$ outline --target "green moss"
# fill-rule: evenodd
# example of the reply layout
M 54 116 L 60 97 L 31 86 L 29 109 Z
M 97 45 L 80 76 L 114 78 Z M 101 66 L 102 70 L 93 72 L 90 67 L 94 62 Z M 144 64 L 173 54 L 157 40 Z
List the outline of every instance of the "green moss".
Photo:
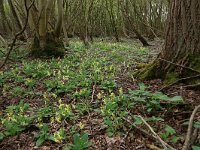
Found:
M 31 50 L 30 55 L 34 57 L 63 57 L 65 53 L 64 44 L 63 46 L 62 40 L 58 39 L 56 39 L 54 38 L 52 33 L 48 33 L 46 43 L 47 43 L 45 48 L 44 49 L 40 48 L 39 44 L 39 40 L 36 38 L 34 38 L 34 39 Z
M 200 54 L 198 53 L 193 54 L 189 55 L 189 61 L 190 67 L 198 71 L 200 71 Z
M 60 47 L 62 46 L 58 46 L 56 43 L 50 42 L 52 43 L 48 43 L 45 48 L 44 51 L 44 52 L 46 56 L 57 57 L 63 57 L 65 53 L 65 51 L 64 46 Z
M 144 63 L 141 63 L 137 64 L 136 68 L 138 69 L 142 69 L 148 66 L 148 64 Z
M 170 72 L 169 74 L 168 72 L 165 78 L 164 83 L 165 85 L 169 85 L 177 81 L 178 79 L 178 74 L 174 72 Z
M 133 76 L 138 78 L 142 80 L 148 80 L 152 79 L 157 78 L 158 73 L 157 75 L 159 63 L 160 62 L 156 61 L 151 64 L 145 65 L 144 68 L 141 69 L 136 72 Z

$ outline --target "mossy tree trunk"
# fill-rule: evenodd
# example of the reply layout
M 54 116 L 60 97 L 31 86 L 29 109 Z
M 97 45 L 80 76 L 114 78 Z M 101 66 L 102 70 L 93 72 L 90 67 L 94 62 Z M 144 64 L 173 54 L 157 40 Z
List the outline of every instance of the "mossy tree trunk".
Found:
M 55 6 L 55 0 L 36 0 L 35 6 L 31 8 L 31 15 L 29 19 L 29 23 L 30 27 L 35 33 L 35 35 L 32 46 L 31 54 L 36 57 L 45 56 L 53 56 L 57 57 L 65 55 L 64 54 L 64 46 L 61 38 L 60 37 L 63 25 L 63 0 L 57 0 L 58 10 L 57 22 L 54 29 L 53 26 L 49 26 L 50 15 L 54 9 L 52 9 L 52 6 L 56 7 Z M 29 0 L 29 4 L 30 2 L 32 0 Z
M 140 72 L 139 76 L 142 76 L 143 79 L 161 78 L 166 79 L 172 79 L 194 75 L 199 74 L 200 70 L 200 0 L 189 0 L 185 1 L 181 0 L 172 0 L 170 3 L 170 10 L 168 18 L 168 27 L 166 33 L 166 39 L 164 47 L 158 58 L 151 65 L 147 66 L 144 70 Z M 192 71 L 192 69 L 195 70 L 197 71 Z

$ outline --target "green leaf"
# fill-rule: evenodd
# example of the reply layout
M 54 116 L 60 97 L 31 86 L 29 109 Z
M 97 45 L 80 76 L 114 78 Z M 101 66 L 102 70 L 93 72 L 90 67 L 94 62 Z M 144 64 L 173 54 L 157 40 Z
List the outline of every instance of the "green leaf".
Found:
M 176 132 L 171 126 L 167 125 L 166 124 L 165 131 L 170 135 L 174 135 Z
M 0 141 L 4 139 L 5 135 L 4 134 L 0 132 Z
M 107 133 L 108 137 L 111 137 L 115 134 L 113 132 L 109 131 Z
M 86 142 L 87 142 L 89 138 L 87 133 L 85 133 L 82 137 L 83 141 Z
M 65 146 L 64 149 L 65 150 L 71 150 L 72 148 L 72 146 L 70 144 L 69 146 Z
M 56 140 L 54 136 L 52 135 L 51 134 L 48 138 L 48 140 L 50 140 L 56 142 Z
M 139 89 L 142 91 L 145 91 L 146 87 L 144 83 L 140 83 L 139 85 Z
M 45 137 L 43 136 L 41 136 L 36 142 L 36 146 L 41 146 L 44 142 L 45 141 Z
M 146 121 L 164 121 L 164 119 L 163 118 L 152 116 L 154 117 L 148 118 L 147 117 Z
M 176 96 L 172 98 L 170 98 L 170 101 L 175 102 L 183 102 L 183 98 L 180 96 Z
M 140 117 L 136 116 L 134 116 L 134 121 L 135 119 L 134 124 L 137 125 L 141 125 L 143 122 Z
M 196 122 L 194 124 L 195 129 L 196 128 L 200 128 L 200 121 Z
M 177 143 L 180 138 L 176 136 L 173 136 L 172 138 L 172 142 L 175 143 Z
M 73 136 L 74 142 L 75 144 L 79 144 L 80 142 L 80 134 L 76 133 L 78 134 L 76 134 Z
M 200 146 L 192 146 L 192 150 L 200 150 Z
M 165 133 L 161 133 L 160 135 L 162 139 L 164 139 L 166 141 L 168 137 L 169 136 Z

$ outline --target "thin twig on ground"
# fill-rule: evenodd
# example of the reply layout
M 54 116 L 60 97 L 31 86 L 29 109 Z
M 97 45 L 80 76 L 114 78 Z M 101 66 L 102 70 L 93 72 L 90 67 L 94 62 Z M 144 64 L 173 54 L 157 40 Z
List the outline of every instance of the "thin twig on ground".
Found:
M 183 86 L 183 88 L 191 88 L 200 87 L 200 83 L 196 84 L 195 84 Z
M 94 96 L 96 87 L 96 83 L 95 85 L 94 83 L 92 93 L 91 104 L 94 100 Z
M 155 141 L 156 139 L 156 137 L 155 137 L 150 134 L 145 130 L 138 127 L 131 121 L 128 119 L 124 117 L 123 116 L 123 120 L 134 127 L 133 129 L 135 129 L 139 131 L 141 131 L 139 132 L 146 136 L 150 138 L 150 139 Z
M 189 124 L 186 137 L 185 140 L 185 142 L 183 146 L 182 150 L 188 150 L 189 148 L 192 143 L 190 143 L 191 141 L 192 129 L 193 131 L 194 118 L 196 114 L 200 108 L 200 105 L 196 106 L 192 113 L 191 117 L 190 118 Z
M 159 139 L 159 141 L 161 144 L 165 149 L 170 148 L 172 150 L 177 150 L 162 140 L 159 136 L 153 129 L 145 120 L 142 116 L 139 115 L 138 117 L 141 118 L 141 119 L 143 122 L 149 129 L 156 138 L 158 141 Z

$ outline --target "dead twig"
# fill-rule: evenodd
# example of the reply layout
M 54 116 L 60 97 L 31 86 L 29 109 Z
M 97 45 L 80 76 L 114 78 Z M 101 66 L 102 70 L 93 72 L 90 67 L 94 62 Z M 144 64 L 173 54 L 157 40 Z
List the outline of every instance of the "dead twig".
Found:
M 200 105 L 196 106 L 192 113 L 191 118 L 190 116 L 189 124 L 186 137 L 185 140 L 185 142 L 183 146 L 182 150 L 188 150 L 191 144 L 190 141 L 191 143 L 191 138 L 193 127 L 194 122 L 194 118 L 196 114 L 200 108 Z
M 91 103 L 94 101 L 94 97 L 96 85 L 95 83 L 93 86 L 92 96 Z
M 196 84 L 195 84 L 183 86 L 183 88 L 191 88 L 200 87 L 200 83 Z
M 155 137 L 150 134 L 145 130 L 138 127 L 131 121 L 128 119 L 124 117 L 123 118 L 124 122 L 125 121 L 134 127 L 134 129 L 138 130 L 139 132 L 148 137 L 152 140 L 155 140 L 153 141 L 157 140 L 156 137 Z
M 0 67 L 0 70 L 3 68 L 7 61 L 12 51 L 13 50 L 18 37 L 19 36 L 25 32 L 23 31 L 25 31 L 28 24 L 28 21 L 30 10 L 33 5 L 35 1 L 36 0 L 33 0 L 31 4 L 29 5 L 31 6 L 27 6 L 27 0 L 24 0 L 25 4 L 26 12 L 27 13 L 26 16 L 26 20 L 24 25 L 22 29 L 17 33 L 16 33 L 11 45 L 9 50 L 4 61 Z
M 170 148 L 172 150 L 177 150 L 162 140 L 159 136 L 153 129 L 145 120 L 142 116 L 139 115 L 138 117 L 141 118 L 141 119 L 143 122 L 149 129 L 156 138 L 158 141 L 159 139 L 159 141 L 161 144 L 165 149 Z

